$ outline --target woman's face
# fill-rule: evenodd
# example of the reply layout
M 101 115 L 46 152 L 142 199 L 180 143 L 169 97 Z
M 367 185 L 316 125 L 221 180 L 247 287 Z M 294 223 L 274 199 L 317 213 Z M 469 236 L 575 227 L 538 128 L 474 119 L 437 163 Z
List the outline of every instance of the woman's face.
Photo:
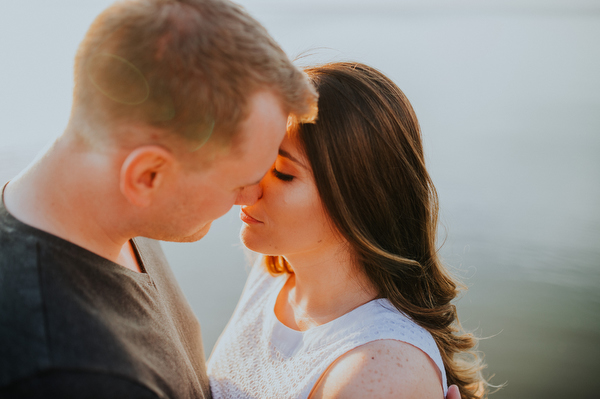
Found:
M 240 217 L 244 223 L 240 234 L 243 244 L 253 251 L 268 255 L 279 255 L 288 256 L 302 254 L 318 255 L 340 244 L 340 240 L 332 228 L 318 194 L 310 166 L 307 160 L 302 154 L 294 140 L 286 137 L 281 144 L 276 162 L 260 183 L 262 195 L 256 203 L 250 206 L 242 206 Z

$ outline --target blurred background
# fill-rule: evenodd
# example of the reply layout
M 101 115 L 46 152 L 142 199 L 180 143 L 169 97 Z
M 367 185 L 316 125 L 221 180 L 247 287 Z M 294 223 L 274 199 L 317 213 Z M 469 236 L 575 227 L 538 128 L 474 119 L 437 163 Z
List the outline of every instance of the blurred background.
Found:
M 462 326 L 480 336 L 492 383 L 507 385 L 492 398 L 598 398 L 600 386 L 600 216 L 600 2 L 592 0 L 533 0 L 491 1 L 376 0 L 262 1 L 242 0 L 242 4 L 262 23 L 292 58 L 308 53 L 301 65 L 351 59 L 369 64 L 389 75 L 409 97 L 421 122 L 429 168 L 440 195 L 442 254 L 447 265 L 463 278 L 468 290 L 457 302 Z M 77 46 L 94 17 L 112 1 L 106 0 L 25 0 L 17 2 L 1 0 L 0 5 L 0 184 L 13 177 L 62 131 L 68 120 L 71 100 L 73 59 Z M 181 286 L 201 322 L 207 357 L 235 306 L 248 271 L 248 263 L 237 236 L 241 224 L 237 207 L 216 222 L 208 236 L 196 244 L 163 244 Z

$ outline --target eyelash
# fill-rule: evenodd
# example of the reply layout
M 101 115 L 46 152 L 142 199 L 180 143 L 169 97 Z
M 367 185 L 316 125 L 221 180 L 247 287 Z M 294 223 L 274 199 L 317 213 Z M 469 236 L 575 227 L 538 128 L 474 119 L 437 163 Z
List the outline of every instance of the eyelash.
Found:
M 275 168 L 273 168 L 272 171 L 273 175 L 280 180 L 288 182 L 293 180 L 294 178 L 294 176 L 282 173 Z

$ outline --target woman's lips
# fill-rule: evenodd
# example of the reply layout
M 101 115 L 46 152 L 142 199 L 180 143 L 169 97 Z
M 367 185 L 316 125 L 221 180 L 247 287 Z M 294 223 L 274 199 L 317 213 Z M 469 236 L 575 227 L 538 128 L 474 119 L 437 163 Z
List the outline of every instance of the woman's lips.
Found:
M 262 222 L 256 219 L 251 216 L 242 208 L 240 214 L 240 218 L 244 223 L 251 224 L 258 224 L 262 223 Z

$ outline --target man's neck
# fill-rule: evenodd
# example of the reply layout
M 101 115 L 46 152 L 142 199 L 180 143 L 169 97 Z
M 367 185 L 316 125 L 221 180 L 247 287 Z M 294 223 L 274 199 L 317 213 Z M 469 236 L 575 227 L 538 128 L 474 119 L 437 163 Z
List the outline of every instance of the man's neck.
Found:
M 108 158 L 80 148 L 72 140 L 62 137 L 39 159 L 8 184 L 4 194 L 5 207 L 13 216 L 22 222 L 73 243 L 123 266 L 136 271 L 141 271 L 134 252 L 129 242 L 130 236 L 122 229 L 124 220 L 118 217 L 118 181 L 113 181 L 119 173 L 112 170 Z

